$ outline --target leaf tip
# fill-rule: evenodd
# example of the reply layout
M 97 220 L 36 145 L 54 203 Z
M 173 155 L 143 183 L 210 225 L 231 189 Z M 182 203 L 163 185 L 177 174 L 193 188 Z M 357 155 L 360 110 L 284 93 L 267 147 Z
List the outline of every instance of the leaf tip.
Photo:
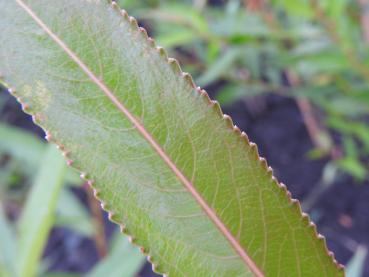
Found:
M 75 162 L 74 161 L 70 159 L 69 158 L 66 162 L 68 166 L 73 166 L 71 165 Z

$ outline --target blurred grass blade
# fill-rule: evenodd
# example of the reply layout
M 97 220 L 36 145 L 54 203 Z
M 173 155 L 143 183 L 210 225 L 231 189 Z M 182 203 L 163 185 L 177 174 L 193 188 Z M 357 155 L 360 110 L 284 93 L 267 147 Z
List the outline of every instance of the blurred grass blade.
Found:
M 0 276 L 8 276 L 10 277 L 15 275 L 15 262 L 17 257 L 16 252 L 16 239 L 14 235 L 14 231 L 10 223 L 7 219 L 0 201 Z
M 77 197 L 65 186 L 60 193 L 57 205 L 57 209 L 56 226 L 61 226 L 69 228 L 74 231 L 84 236 L 91 237 L 94 233 L 94 227 L 89 214 L 85 207 Z
M 64 159 L 59 151 L 53 145 L 49 145 L 45 154 L 42 160 L 41 166 L 24 208 L 18 225 L 19 229 L 18 251 L 17 268 L 19 277 L 31 277 L 35 275 L 38 267 L 38 263 L 45 245 L 47 241 L 49 233 L 54 221 L 54 215 L 60 190 L 64 181 L 66 165 Z
M 198 78 L 197 82 L 202 86 L 208 85 L 217 79 L 224 74 L 228 72 L 234 62 L 238 59 L 239 59 L 242 52 L 242 49 L 238 48 L 231 48 L 224 54 L 212 65 L 210 67 L 203 75 Z
M 36 136 L 22 129 L 2 123 L 0 123 L 0 151 L 6 153 L 12 157 L 16 159 L 25 163 L 25 166 L 21 168 L 24 172 L 32 174 L 37 171 L 37 169 L 39 166 L 46 147 L 46 143 Z M 66 175 L 66 182 L 69 184 L 78 185 L 82 183 L 77 173 L 68 167 Z
M 364 268 L 368 250 L 365 246 L 359 245 L 361 246 L 358 246 L 355 253 L 348 263 L 346 267 L 346 277 L 359 277 L 363 276 Z
M 108 257 L 101 261 L 86 277 L 132 277 L 136 276 L 142 267 L 145 261 L 145 257 L 140 253 L 138 249 L 129 242 L 126 236 L 122 236 L 118 231 L 112 240 L 112 247 L 111 252 Z
M 45 143 L 44 143 L 34 135 L 23 130 L 0 122 L 0 150 L 6 153 L 23 162 L 27 163 L 27 167 L 31 167 L 32 170 L 36 170 L 40 162 L 45 149 Z

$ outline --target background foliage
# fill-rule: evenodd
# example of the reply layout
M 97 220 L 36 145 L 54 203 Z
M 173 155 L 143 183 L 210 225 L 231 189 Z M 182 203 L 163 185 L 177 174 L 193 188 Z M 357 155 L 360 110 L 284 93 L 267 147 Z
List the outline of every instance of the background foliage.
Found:
M 154 0 L 119 0 L 119 4 L 139 20 L 158 44 L 169 50 L 170 56 L 179 59 L 184 70 L 192 74 L 197 84 L 205 88 L 225 107 L 231 107 L 236 102 L 244 102 L 249 111 L 256 113 L 265 106 L 265 95 L 274 95 L 293 99 L 299 109 L 314 147 L 306 152 L 307 159 L 322 159 L 326 161 L 321 181 L 304 200 L 303 207 L 314 214 L 314 204 L 336 180 L 349 175 L 354 184 L 365 184 L 368 180 L 369 129 L 368 123 L 369 105 L 369 5 L 366 0 L 320 0 L 244 0 L 215 1 L 197 0 L 190 1 Z M 58 163 L 60 154 L 46 146 L 42 140 L 21 130 L 2 124 L 0 128 L 0 200 L 3 204 L 0 213 L 0 237 L 7 237 L 0 241 L 0 275 L 18 270 L 35 270 L 46 277 L 48 268 L 58 259 L 47 251 L 44 259 L 40 258 L 52 227 L 66 228 L 77 234 L 95 241 L 100 256 L 105 257 L 107 253 L 104 230 L 98 227 L 103 220 L 87 190 L 71 170 Z M 134 276 L 143 263 L 142 257 L 122 241 L 122 247 L 115 247 L 102 262 L 90 271 L 90 276 L 101 276 L 109 272 L 107 264 L 113 264 L 128 274 L 120 276 Z M 348 272 L 348 276 L 361 276 L 366 258 L 366 246 L 350 241 L 346 241 L 353 253 Z M 40 230 L 21 228 L 27 220 L 32 221 L 40 213 L 33 201 L 44 203 L 43 207 L 47 212 L 39 226 Z M 2 92 L 0 99 L 1 120 L 10 122 L 8 114 L 18 113 L 16 109 L 9 109 L 8 97 Z M 12 263 L 16 241 L 22 245 L 19 264 Z M 37 243 L 40 255 L 30 255 L 28 240 Z M 39 185 L 45 182 L 52 184 L 49 191 L 39 192 Z M 116 255 L 129 257 L 123 265 Z M 109 226 L 106 232 L 110 234 L 113 227 Z M 13 228 L 20 230 L 15 237 Z

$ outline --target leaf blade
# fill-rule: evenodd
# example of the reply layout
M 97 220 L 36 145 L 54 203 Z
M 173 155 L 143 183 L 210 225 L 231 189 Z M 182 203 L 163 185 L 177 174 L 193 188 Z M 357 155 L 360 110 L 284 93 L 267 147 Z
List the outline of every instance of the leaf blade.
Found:
M 250 271 L 229 244 L 230 239 L 235 238 L 234 246 L 241 245 L 244 252 L 248 252 L 265 273 L 275 272 L 296 275 L 313 270 L 318 274 L 325 271 L 327 275 L 339 275 L 343 272 L 328 258 L 323 240 L 318 241 L 315 229 L 310 227 L 308 219 L 302 217 L 298 205 L 287 198 L 285 188 L 280 188 L 267 167 L 265 161 L 260 161 L 255 144 L 249 144 L 246 136 L 239 131 L 228 117 L 223 117 L 218 105 L 208 100 L 206 93 L 195 89 L 188 75 L 183 75 L 175 61 L 167 60 L 165 52 L 154 49 L 142 30 L 138 29 L 135 21 L 120 16 L 117 11 L 100 1 L 63 1 L 50 5 L 45 1 L 27 1 L 38 16 L 68 45 L 72 47 L 78 58 L 72 64 L 70 55 L 53 44 L 51 40 L 21 13 L 19 22 L 26 21 L 33 34 L 25 39 L 18 35 L 15 40 L 8 34 L 7 38 L 17 45 L 17 40 L 31 42 L 32 49 L 41 49 L 43 59 L 36 60 L 36 55 L 17 52 L 13 59 L 24 59 L 32 62 L 35 73 L 23 72 L 21 80 L 10 74 L 7 78 L 11 84 L 27 84 L 16 86 L 23 101 L 29 103 L 33 113 L 41 115 L 35 120 L 52 134 L 55 142 L 66 147 L 70 153 L 76 167 L 91 173 L 97 195 L 111 214 L 111 219 L 119 223 L 125 232 L 135 235 L 138 244 L 142 245 L 155 264 L 161 263 L 157 271 L 184 276 L 182 269 L 187 275 L 206 276 L 215 272 L 220 276 L 239 275 L 249 275 Z M 111 101 L 126 103 L 130 109 L 123 118 Z M 180 171 L 175 177 L 170 162 L 164 163 L 165 155 L 159 155 L 160 147 Z M 20 66 L 1 63 L 0 70 L 22 72 Z M 191 183 L 197 190 L 189 193 L 177 179 L 183 173 L 182 183 Z M 93 74 L 86 81 L 86 70 L 80 70 L 84 65 L 75 66 L 78 60 L 83 61 Z M 53 63 L 57 69 L 55 75 L 42 73 L 44 67 L 50 68 Z M 203 213 L 203 208 L 209 206 L 217 217 L 210 219 L 211 211 Z M 136 132 L 141 122 L 149 136 L 144 138 L 145 131 Z M 154 150 L 149 135 L 160 146 Z M 215 227 L 223 224 L 228 230 L 218 231 Z M 265 222 L 277 222 L 271 229 Z M 108 96 L 111 91 L 117 94 L 116 98 Z M 62 87 L 60 75 L 66 76 Z M 297 260 L 281 259 L 285 255 Z M 50 20 L 50 14 L 55 15 L 56 20 Z M 268 253 L 279 253 L 279 258 Z M 102 97 L 101 89 L 105 94 L 109 97 Z M 213 224 L 219 218 L 221 224 Z M 77 80 L 78 86 L 70 85 Z M 72 131 L 82 127 L 81 132 Z M 179 251 L 182 255 L 172 255 Z M 309 259 L 304 258 L 307 251 Z M 195 200 L 194 195 L 201 195 Z M 224 235 L 229 231 L 231 236 Z

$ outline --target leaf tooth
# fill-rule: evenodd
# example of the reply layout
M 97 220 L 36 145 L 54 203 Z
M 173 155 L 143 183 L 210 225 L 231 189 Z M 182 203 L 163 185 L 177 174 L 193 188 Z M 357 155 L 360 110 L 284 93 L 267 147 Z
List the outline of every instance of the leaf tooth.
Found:
M 167 54 L 163 47 L 158 46 L 155 48 L 157 52 L 158 52 L 161 57 L 163 57 L 167 62 L 168 58 Z
M 64 151 L 65 147 L 65 146 L 61 144 L 57 144 L 56 147 L 58 149 L 62 151 Z
M 182 76 L 187 83 L 191 88 L 196 88 L 196 86 L 191 75 L 188 73 L 184 72 L 183 71 Z
M 270 171 L 268 171 L 268 168 L 270 168 L 267 163 L 266 159 L 262 157 L 259 157 L 259 159 L 261 166 L 265 169 L 268 174 L 269 174 Z
M 155 48 L 156 44 L 154 39 L 150 37 L 149 36 L 147 40 L 149 44 L 152 48 Z
M 42 124 L 43 118 L 41 114 L 37 113 L 36 113 L 31 116 L 32 118 L 32 120 L 35 124 L 40 125 Z
M 53 137 L 52 138 L 51 132 L 50 134 L 47 130 L 45 133 L 45 139 L 50 142 L 51 141 Z
M 88 173 L 82 172 L 81 172 L 79 176 L 80 176 L 81 179 L 86 181 L 88 179 L 87 174 Z
M 258 152 L 258 147 L 255 143 L 251 142 L 250 141 L 249 145 L 251 149 L 250 148 L 251 152 L 251 153 L 254 157 L 256 159 L 260 161 L 259 150 Z
M 173 58 L 168 58 L 168 62 L 170 66 L 175 74 L 180 74 L 182 71 L 180 66 L 177 60 Z
M 203 98 L 204 99 L 206 100 L 207 104 L 213 104 L 212 101 L 209 96 L 207 92 L 199 87 L 196 88 L 197 91 Z
M 105 202 L 100 200 L 101 202 L 101 208 L 106 211 L 108 212 L 112 209 L 111 205 Z M 99 195 L 98 193 L 97 195 Z
M 216 113 L 218 115 L 222 118 L 223 118 L 223 112 L 222 112 L 220 104 L 219 105 L 218 101 L 214 100 L 211 99 L 208 94 L 205 90 L 200 88 L 201 87 L 197 87 L 196 89 L 199 94 L 205 99 L 207 104 L 210 105 L 210 106 Z
M 24 112 L 30 112 L 30 106 L 29 105 L 25 103 L 21 103 L 21 107 Z
M 131 26 L 134 30 L 139 30 L 138 22 L 137 21 L 134 17 L 130 16 L 129 17 L 128 19 Z
M 242 130 L 241 135 L 242 139 L 243 138 L 245 143 L 248 145 L 250 144 L 250 141 L 248 135 L 244 132 Z
M 233 122 L 230 116 L 226 114 L 223 114 L 223 119 L 228 127 L 233 128 L 234 124 L 233 126 Z
M 129 19 L 129 16 L 126 10 L 122 9 L 121 8 L 120 13 L 123 17 L 124 18 L 127 20 Z
M 9 93 L 15 97 L 16 97 L 18 102 L 20 102 L 20 98 L 17 98 L 17 95 L 16 90 L 14 88 L 10 87 L 9 86 L 8 91 Z
M 235 125 L 233 126 L 233 130 L 237 135 L 241 136 L 241 131 L 237 125 Z
M 142 34 L 143 38 L 147 40 L 149 39 L 149 36 L 146 30 L 147 29 L 145 29 L 142 27 L 138 27 L 140 35 L 141 34 Z
M 273 174 L 274 174 L 272 167 L 270 167 L 267 163 L 267 173 L 268 177 L 272 179 L 273 178 L 274 178 Z
M 141 247 L 143 246 L 139 247 L 140 251 L 143 255 L 147 256 L 148 254 L 147 250 L 143 247 Z
M 99 197 L 100 193 L 100 191 L 94 187 L 94 180 L 90 179 L 88 179 L 87 182 L 88 185 L 92 188 L 94 192 L 94 196 L 97 198 Z M 98 200 L 100 200 L 99 198 Z
M 120 10 L 120 9 L 118 5 L 115 0 L 113 0 L 112 2 L 111 0 L 111 5 L 113 8 L 118 10 L 119 12 Z
M 66 162 L 68 166 L 72 166 L 72 165 L 74 162 L 74 160 L 70 159 L 69 158 Z
M 121 223 L 120 225 L 119 223 L 120 232 L 124 234 L 127 232 L 126 226 L 125 225 Z
M 120 217 L 117 213 L 113 212 L 108 212 L 108 216 L 109 220 L 117 224 L 119 224 L 120 218 Z
M 147 256 L 147 260 L 150 264 L 151 262 L 152 268 L 153 271 L 158 273 L 162 272 L 161 268 L 160 267 L 158 263 L 157 264 L 157 260 L 156 262 L 151 255 L 149 255 Z M 169 276 L 166 274 L 161 273 L 164 275 L 162 276 Z
M 223 113 L 220 105 L 217 101 L 213 101 L 213 107 L 212 107 L 216 114 L 218 114 L 222 119 L 223 117 Z

